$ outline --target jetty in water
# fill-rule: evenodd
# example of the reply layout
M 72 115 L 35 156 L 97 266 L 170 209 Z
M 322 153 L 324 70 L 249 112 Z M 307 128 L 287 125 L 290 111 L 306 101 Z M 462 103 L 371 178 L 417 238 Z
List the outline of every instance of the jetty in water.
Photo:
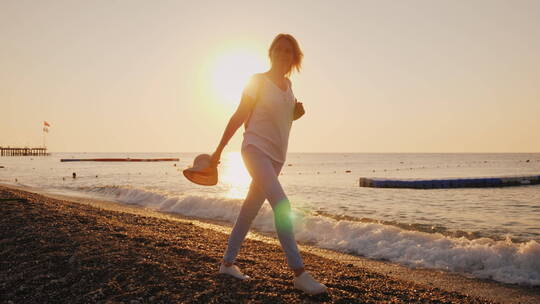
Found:
M 64 162 L 81 162 L 85 161 L 102 162 L 152 162 L 173 161 L 179 161 L 179 159 L 177 158 L 89 158 L 85 159 L 62 159 L 59 161 Z
M 359 178 L 359 187 L 388 188 L 399 188 L 422 189 L 464 188 L 497 187 L 533 185 L 540 184 L 540 175 L 534 175 L 530 176 L 518 176 L 496 177 L 472 178 L 435 179 L 394 179 L 372 178 Z
M 0 147 L 0 156 L 48 156 L 47 148 L 32 148 L 26 147 L 22 148 L 14 147 Z

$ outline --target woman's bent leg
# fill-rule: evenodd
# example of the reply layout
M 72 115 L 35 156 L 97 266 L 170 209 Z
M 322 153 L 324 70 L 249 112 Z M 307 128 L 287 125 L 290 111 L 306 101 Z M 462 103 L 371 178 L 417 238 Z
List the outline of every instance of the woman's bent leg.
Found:
M 253 182 L 252 182 L 247 196 L 242 206 L 228 241 L 228 244 L 223 259 L 225 263 L 233 263 L 248 232 L 253 221 L 265 200 L 264 193 L 255 186 Z
M 294 236 L 292 220 L 291 206 L 289 201 L 285 194 L 281 185 L 278 180 L 278 176 L 282 166 L 282 164 L 272 161 L 268 156 L 258 149 L 253 146 L 248 146 L 243 152 L 244 159 L 246 163 L 248 170 L 253 179 L 253 183 L 263 192 L 273 208 L 275 225 L 280 243 L 287 257 L 288 266 L 292 269 L 298 269 L 304 267 Z

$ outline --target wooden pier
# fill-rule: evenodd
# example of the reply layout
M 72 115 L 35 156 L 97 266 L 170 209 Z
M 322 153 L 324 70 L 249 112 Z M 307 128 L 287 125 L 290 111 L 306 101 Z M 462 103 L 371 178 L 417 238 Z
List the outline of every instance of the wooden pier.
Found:
M 32 148 L 24 147 L 26 148 L 6 147 L 0 147 L 0 156 L 48 156 L 47 148 Z

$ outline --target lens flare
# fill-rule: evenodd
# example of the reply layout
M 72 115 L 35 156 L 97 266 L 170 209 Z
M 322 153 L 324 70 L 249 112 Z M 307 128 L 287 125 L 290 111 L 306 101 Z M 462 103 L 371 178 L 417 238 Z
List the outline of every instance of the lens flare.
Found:
M 280 231 L 291 232 L 292 234 L 293 226 L 293 214 L 291 210 L 291 206 L 289 201 L 287 199 L 283 199 L 276 204 L 273 209 L 276 229 Z

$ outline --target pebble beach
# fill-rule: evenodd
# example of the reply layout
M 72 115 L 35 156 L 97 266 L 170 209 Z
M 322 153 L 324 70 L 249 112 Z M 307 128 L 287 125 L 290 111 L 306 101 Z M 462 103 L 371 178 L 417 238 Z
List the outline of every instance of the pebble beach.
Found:
M 0 187 L 0 198 L 5 200 L 1 202 L 0 235 L 1 268 L 0 273 L 0 302 L 5 303 L 384 303 L 493 303 L 493 300 L 390 277 L 372 270 L 329 259 L 307 252 L 302 253 L 309 271 L 329 287 L 328 295 L 308 296 L 292 287 L 292 276 L 286 265 L 283 253 L 278 245 L 251 239 L 245 240 L 237 264 L 253 279 L 242 281 L 216 273 L 227 241 L 227 234 L 200 227 L 189 221 L 175 221 L 149 215 L 109 210 L 98 204 L 93 206 L 49 197 L 12 188 Z M 538 290 L 532 288 L 528 293 L 539 295 Z

